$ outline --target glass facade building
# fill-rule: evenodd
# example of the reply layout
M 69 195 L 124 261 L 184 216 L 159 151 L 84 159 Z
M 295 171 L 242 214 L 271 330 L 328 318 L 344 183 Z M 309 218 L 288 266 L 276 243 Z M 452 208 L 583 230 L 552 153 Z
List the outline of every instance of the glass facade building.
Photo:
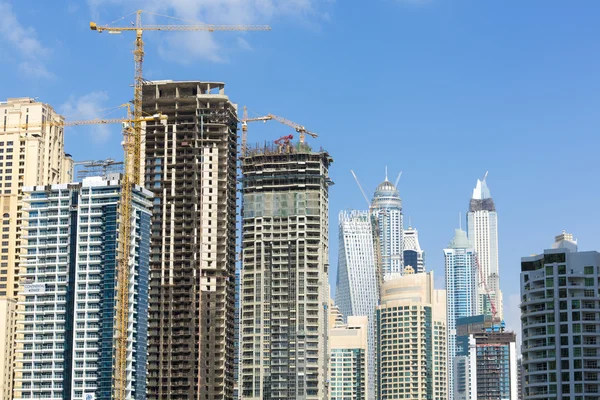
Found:
M 374 398 L 375 374 L 375 360 L 374 356 L 375 336 L 375 310 L 379 301 L 379 296 L 377 286 L 377 274 L 374 257 L 373 246 L 373 236 L 369 212 L 359 211 L 342 211 L 339 216 L 339 246 L 338 269 L 336 293 L 336 303 L 344 316 L 364 316 L 368 317 L 369 367 L 369 376 L 370 398 Z
M 420 245 L 417 230 L 410 225 L 408 229 L 404 230 L 403 243 L 404 247 L 403 258 L 404 268 L 411 266 L 416 273 L 421 273 L 425 272 L 425 254 Z
M 454 388 L 454 359 L 457 353 L 456 330 L 456 322 L 458 318 L 469 317 L 475 315 L 477 310 L 477 267 L 475 261 L 475 252 L 464 230 L 456 229 L 454 238 L 444 251 L 445 263 L 447 305 L 448 351 L 448 380 L 449 388 Z M 453 390 L 449 390 L 449 399 L 453 399 Z
M 27 199 L 24 254 L 20 276 L 23 288 L 18 305 L 18 316 L 15 380 L 15 398 L 82 399 L 89 395 L 98 400 L 113 399 L 115 361 L 115 301 L 117 290 L 119 211 L 121 186 L 117 176 L 108 181 L 100 178 L 87 178 L 81 183 L 26 188 Z M 127 333 L 128 346 L 127 397 L 138 400 L 146 399 L 150 222 L 151 193 L 137 186 L 133 192 L 130 277 L 129 284 L 129 329 Z

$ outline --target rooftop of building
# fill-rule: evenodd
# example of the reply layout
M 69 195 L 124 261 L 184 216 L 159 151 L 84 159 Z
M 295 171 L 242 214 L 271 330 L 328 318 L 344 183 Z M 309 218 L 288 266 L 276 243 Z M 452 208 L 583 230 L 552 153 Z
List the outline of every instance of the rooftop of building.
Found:
M 401 199 L 399 192 L 397 188 L 397 184 L 401 174 L 398 177 L 395 184 L 388 180 L 387 167 L 386 169 L 385 178 L 383 182 L 379 184 L 375 190 L 374 195 L 373 202 L 377 199 L 384 198 L 396 198 L 399 200 Z
M 472 197 L 470 201 L 469 210 L 470 212 L 481 211 L 496 211 L 494 202 L 492 198 L 491 193 L 487 185 L 486 179 L 487 179 L 488 172 L 487 171 L 482 180 L 477 179 L 476 187 L 474 188 Z
M 468 239 L 467 234 L 464 230 L 460 229 L 455 229 L 455 234 L 452 240 L 448 246 L 449 249 L 466 248 L 471 248 L 473 247 L 471 241 Z
M 321 148 L 317 151 L 313 150 L 310 144 L 297 142 L 294 143 L 290 141 L 287 144 L 279 145 L 272 142 L 265 142 L 263 145 L 257 144 L 253 146 L 248 146 L 246 155 L 242 158 L 247 159 L 263 156 L 286 156 L 298 154 L 315 155 L 319 154 L 325 156 L 330 164 L 334 160 L 325 149 Z
M 82 182 L 78 182 L 55 184 L 50 185 L 28 186 L 23 187 L 23 192 L 25 193 L 44 192 L 56 190 L 63 190 L 76 187 L 83 188 L 92 188 L 103 187 L 120 186 L 121 184 L 122 175 L 118 173 L 110 174 L 106 177 L 96 176 L 88 177 L 84 178 Z M 141 193 L 146 197 L 151 198 L 154 196 L 152 192 L 141 186 L 135 184 L 133 189 Z
M 555 241 L 550 249 L 545 249 L 542 254 L 535 254 L 521 258 L 521 272 L 535 271 L 544 268 L 544 264 L 563 263 L 569 263 L 573 268 L 587 266 L 600 265 L 600 252 L 596 251 L 579 251 L 577 244 L 577 240 L 570 234 L 563 231 L 563 233 L 555 237 Z

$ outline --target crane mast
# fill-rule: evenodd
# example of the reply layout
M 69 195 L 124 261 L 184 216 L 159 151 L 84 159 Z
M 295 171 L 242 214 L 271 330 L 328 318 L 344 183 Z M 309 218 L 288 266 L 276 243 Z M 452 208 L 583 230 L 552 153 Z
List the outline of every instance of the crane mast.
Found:
M 240 25 L 151 25 L 143 26 L 142 21 L 142 10 L 136 10 L 136 16 L 135 25 L 122 27 L 108 26 L 99 26 L 94 22 L 90 22 L 90 29 L 100 33 L 104 32 L 120 34 L 129 31 L 135 31 L 134 61 L 135 65 L 133 106 L 133 127 L 127 127 L 124 131 L 124 151 L 125 166 L 121 192 L 121 203 L 119 209 L 120 230 L 117 293 L 116 332 L 116 355 L 115 359 L 114 396 L 117 400 L 125 400 L 127 396 L 127 365 L 129 309 L 129 277 L 130 273 L 131 249 L 132 192 L 134 185 L 141 185 L 142 117 L 142 99 L 144 50 L 143 31 L 266 31 L 272 29 L 267 25 L 256 25 L 252 26 Z

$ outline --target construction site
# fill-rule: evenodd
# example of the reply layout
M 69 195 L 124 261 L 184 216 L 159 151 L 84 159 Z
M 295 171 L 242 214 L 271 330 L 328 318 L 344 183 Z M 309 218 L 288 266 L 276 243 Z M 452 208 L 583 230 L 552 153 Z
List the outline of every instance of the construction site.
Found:
M 275 143 L 250 148 L 242 158 L 242 246 L 241 253 L 243 266 L 240 287 L 240 396 L 245 399 L 322 399 L 327 397 L 327 329 L 329 296 L 328 281 L 328 235 L 328 192 L 332 182 L 329 178 L 329 167 L 333 160 L 325 150 L 314 151 L 302 140 L 293 145 L 289 136 Z
M 148 399 L 182 399 L 197 398 L 200 392 L 204 399 L 230 398 L 233 394 L 233 376 L 234 322 L 236 215 L 237 120 L 236 108 L 224 93 L 225 84 L 210 82 L 182 82 L 160 81 L 143 85 L 143 111 L 150 114 L 159 113 L 167 117 L 166 123 L 149 123 L 145 126 L 143 161 L 145 186 L 154 193 L 150 271 L 151 277 L 150 291 Z

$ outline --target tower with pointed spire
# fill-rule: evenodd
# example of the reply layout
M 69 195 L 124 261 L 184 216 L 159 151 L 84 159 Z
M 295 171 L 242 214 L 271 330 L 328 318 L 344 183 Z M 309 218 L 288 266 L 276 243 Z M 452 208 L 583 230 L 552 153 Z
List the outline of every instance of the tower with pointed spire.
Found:
M 502 318 L 502 295 L 499 285 L 498 236 L 498 219 L 495 205 L 486 181 L 488 175 L 487 171 L 482 180 L 478 180 L 471 199 L 467 216 L 467 234 L 478 256 L 478 260 L 481 271 L 480 278 L 485 280 L 491 299 L 494 303 L 500 319 Z M 491 314 L 489 299 L 484 285 L 480 283 L 478 299 L 478 314 Z
M 381 258 L 381 273 L 385 277 L 393 273 L 398 273 L 402 274 L 404 269 L 403 255 L 404 249 L 404 230 L 403 225 L 402 202 L 399 192 L 394 184 L 388 180 L 386 167 L 386 173 L 385 180 L 376 188 L 372 202 L 373 215 L 377 218 L 380 250 Z

